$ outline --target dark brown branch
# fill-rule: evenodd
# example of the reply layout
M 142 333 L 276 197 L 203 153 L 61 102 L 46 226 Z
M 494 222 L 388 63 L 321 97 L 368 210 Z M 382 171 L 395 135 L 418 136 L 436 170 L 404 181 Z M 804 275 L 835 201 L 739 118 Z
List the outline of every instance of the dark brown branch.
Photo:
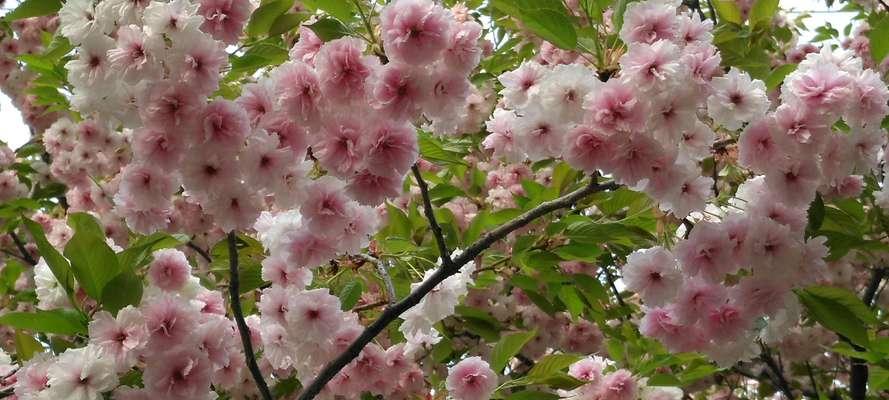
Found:
M 707 2 L 711 19 L 713 20 L 714 26 L 718 24 L 718 22 L 715 9 L 711 0 L 707 0 Z
M 27 249 L 24 242 L 16 235 L 14 231 L 10 231 L 9 234 L 13 240 L 16 246 L 21 254 L 21 258 L 27 262 L 32 266 L 36 266 L 37 262 L 30 253 Z
M 314 399 L 331 379 L 360 354 L 364 347 L 404 312 L 416 305 L 442 281 L 458 272 L 462 266 L 473 260 L 488 248 L 514 231 L 528 224 L 536 219 L 553 211 L 569 207 L 590 194 L 606 190 L 612 190 L 619 187 L 613 183 L 598 185 L 595 176 L 590 184 L 557 199 L 543 203 L 495 229 L 486 233 L 449 263 L 443 262 L 440 268 L 404 299 L 388 308 L 370 325 L 360 335 L 345 351 L 327 365 L 303 391 L 297 399 L 302 400 Z
M 850 370 L 849 387 L 850 397 L 854 400 L 864 400 L 866 396 L 869 371 L 867 361 L 859 358 L 851 357 L 850 362 L 851 365 Z M 886 272 L 886 268 L 875 268 L 863 295 L 862 300 L 868 307 L 872 307 L 877 290 Z M 865 351 L 865 349 L 846 339 L 856 351 Z
M 770 349 L 762 343 L 760 343 L 762 351 L 760 358 L 766 365 L 770 371 L 774 382 L 785 396 L 789 399 L 795 399 L 792 388 L 785 377 L 781 368 L 772 357 Z
M 628 309 L 621 296 L 619 291 L 615 283 L 615 279 L 610 272 L 608 265 L 601 267 L 605 275 L 611 289 L 616 299 L 622 310 L 622 315 L 624 310 Z M 621 316 L 621 320 L 624 320 L 623 316 Z
M 805 364 L 807 371 L 808 376 L 810 380 L 814 394 L 813 398 L 820 398 L 818 387 L 811 364 L 807 361 L 806 360 Z
M 414 164 L 411 168 L 421 192 L 424 207 L 424 211 L 437 244 L 443 266 L 447 266 L 453 264 L 441 229 L 435 217 L 428 191 L 428 187 L 421 175 L 418 165 Z
M 240 336 L 244 350 L 247 367 L 250 371 L 252 376 L 255 381 L 263 400 L 272 400 L 273 398 L 267 384 L 264 379 L 256 361 L 253 349 L 249 327 L 246 325 L 240 301 L 239 274 L 237 242 L 235 231 L 231 231 L 227 236 L 229 254 L 230 278 L 229 293 L 230 291 L 232 313 L 233 313 Z
M 208 252 L 199 246 L 195 243 L 193 241 L 189 240 L 185 245 L 193 250 L 209 263 L 212 262 L 212 258 Z
M 717 141 L 715 141 L 711 147 L 713 151 L 717 152 L 721 152 L 728 148 L 731 145 L 736 143 L 737 139 L 731 137 Z
M 887 268 L 878 268 L 874 270 L 870 280 L 863 296 L 863 301 L 867 306 L 871 307 L 873 306 L 878 287 L 885 276 L 887 272 Z
M 485 233 L 481 238 L 471 245 L 454 260 L 455 264 L 461 266 L 475 258 L 492 245 L 501 239 L 505 238 L 508 234 L 526 225 L 536 219 L 553 211 L 572 206 L 580 200 L 591 194 L 599 192 L 618 189 L 619 185 L 613 182 L 609 182 L 601 185 L 594 180 L 586 186 L 564 196 L 550 201 L 545 202 L 530 210 L 492 231 Z

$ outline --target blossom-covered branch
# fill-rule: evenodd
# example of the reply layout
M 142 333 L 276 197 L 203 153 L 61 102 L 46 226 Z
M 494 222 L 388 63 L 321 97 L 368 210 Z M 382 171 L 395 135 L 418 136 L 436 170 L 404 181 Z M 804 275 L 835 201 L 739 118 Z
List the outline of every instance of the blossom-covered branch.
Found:
M 593 193 L 614 189 L 618 186 L 612 182 L 599 185 L 594 177 L 589 184 L 559 198 L 541 204 L 493 230 L 486 233 L 478 240 L 463 251 L 458 253 L 451 263 L 444 263 L 405 298 L 387 309 L 354 340 L 348 348 L 322 370 L 300 394 L 299 400 L 309 400 L 315 398 L 334 376 L 361 353 L 362 349 L 390 324 L 402 314 L 419 303 L 430 292 L 446 279 L 459 272 L 461 267 L 473 260 L 492 245 L 512 232 L 553 211 L 573 206 L 577 202 Z

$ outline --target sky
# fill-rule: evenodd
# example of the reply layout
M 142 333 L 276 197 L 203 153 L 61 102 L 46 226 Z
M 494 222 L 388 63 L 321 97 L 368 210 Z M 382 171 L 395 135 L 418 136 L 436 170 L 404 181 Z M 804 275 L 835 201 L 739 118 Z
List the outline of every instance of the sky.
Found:
M 826 22 L 830 22 L 834 27 L 841 31 L 849 22 L 854 14 L 835 11 L 842 7 L 836 3 L 831 9 L 827 7 L 824 0 L 780 0 L 780 7 L 786 10 L 791 10 L 789 17 L 794 19 L 800 12 L 809 12 L 812 16 L 804 22 L 812 30 L 803 35 L 800 41 L 805 41 L 814 36 L 814 28 L 822 25 Z M 17 109 L 12 105 L 10 100 L 7 96 L 0 93 L 0 141 L 7 142 L 14 150 L 29 140 L 29 130 L 25 125 Z M 17 5 L 18 0 L 7 0 L 4 7 L 0 12 L 1 16 Z

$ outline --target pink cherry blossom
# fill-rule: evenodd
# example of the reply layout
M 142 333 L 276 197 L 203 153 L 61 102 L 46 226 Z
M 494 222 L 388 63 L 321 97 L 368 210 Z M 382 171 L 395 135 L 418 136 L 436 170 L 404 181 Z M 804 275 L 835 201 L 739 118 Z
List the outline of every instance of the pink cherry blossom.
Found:
M 148 276 L 151 284 L 166 291 L 177 291 L 183 288 L 191 275 L 191 267 L 184 253 L 175 249 L 165 249 L 156 251 L 152 254 L 153 260 L 148 268 Z
M 443 9 L 429 0 L 398 0 L 382 11 L 380 17 L 383 45 L 387 55 L 395 60 L 413 64 L 428 63 L 436 59 L 448 44 L 448 33 L 451 28 L 450 23 Z
M 446 384 L 447 391 L 454 399 L 461 400 L 484 400 L 489 399 L 497 385 L 497 375 L 489 366 L 489 364 L 478 357 L 469 357 L 461 361 L 449 369 Z
M 237 43 L 242 33 L 244 27 L 252 11 L 253 6 L 249 0 L 200 0 L 200 6 L 198 10 L 198 14 L 204 17 L 204 21 L 200 29 L 211 34 L 215 39 L 220 40 L 228 44 L 233 44 Z

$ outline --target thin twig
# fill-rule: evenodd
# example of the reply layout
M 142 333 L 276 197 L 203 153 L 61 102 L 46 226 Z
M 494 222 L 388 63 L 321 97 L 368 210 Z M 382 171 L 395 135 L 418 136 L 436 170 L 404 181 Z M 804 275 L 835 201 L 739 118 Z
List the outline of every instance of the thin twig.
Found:
M 352 312 L 360 312 L 369 310 L 374 309 L 381 306 L 389 304 L 387 301 L 377 301 L 377 302 L 366 304 L 359 306 L 357 306 L 351 309 Z
M 10 387 L 0 391 L 0 399 L 6 398 L 12 396 L 14 393 L 14 388 L 12 387 Z
M 887 270 L 886 268 L 876 268 L 873 273 L 863 296 L 863 302 L 870 307 L 872 307 L 874 302 L 876 293 L 879 286 L 882 280 L 886 274 Z
M 251 373 L 255 381 L 261 395 L 264 400 L 272 400 L 273 398 L 267 384 L 264 379 L 255 359 L 249 328 L 246 323 L 243 314 L 240 301 L 239 275 L 238 256 L 235 231 L 230 231 L 227 238 L 228 244 L 230 272 L 230 283 L 229 288 L 231 300 L 231 307 L 241 339 L 244 350 L 247 366 Z
M 437 244 L 443 266 L 447 266 L 453 264 L 441 229 L 435 217 L 428 190 L 428 186 L 422 177 L 418 165 L 414 164 L 411 168 L 421 192 L 424 207 L 424 211 Z
M 850 366 L 849 389 L 850 397 L 854 400 L 864 400 L 866 397 L 867 387 L 867 383 L 869 376 L 869 369 L 866 360 L 854 357 L 850 357 Z M 872 307 L 874 299 L 881 281 L 886 273 L 886 268 L 875 268 L 863 295 L 862 300 L 868 307 Z M 846 338 L 843 338 L 857 351 L 866 351 L 863 347 L 857 345 Z
M 384 283 L 388 298 L 389 305 L 397 303 L 397 297 L 392 279 L 388 272 L 388 267 L 386 266 L 384 261 L 366 254 L 361 254 L 361 257 L 376 266 L 377 271 Z
M 208 252 L 202 248 L 192 241 L 191 240 L 186 243 L 187 244 L 185 245 L 193 250 L 209 263 L 212 262 L 212 258 Z
M 455 258 L 451 264 L 444 263 L 426 280 L 406 297 L 386 310 L 362 332 L 348 348 L 336 358 L 325 366 L 312 382 L 308 384 L 298 398 L 300 400 L 314 399 L 331 379 L 360 354 L 364 347 L 369 343 L 391 323 L 403 313 L 417 304 L 442 281 L 458 272 L 462 266 L 473 260 L 488 248 L 514 231 L 526 225 L 540 217 L 556 210 L 573 206 L 577 202 L 591 194 L 607 190 L 613 190 L 620 186 L 612 182 L 599 185 L 594 177 L 590 184 L 559 198 L 543 203 L 495 229 L 486 233 Z
M 820 398 L 818 387 L 811 364 L 807 361 L 806 360 L 805 364 L 807 371 L 808 376 L 814 392 L 814 398 Z
M 772 373 L 774 381 L 783 394 L 789 399 L 793 399 L 795 398 L 791 387 L 784 375 L 781 369 L 780 365 L 778 365 L 772 357 L 770 349 L 764 344 L 761 341 L 760 344 L 762 351 L 760 358 L 766 365 Z
M 732 137 L 716 141 L 712 144 L 711 149 L 716 152 L 721 152 L 728 148 L 731 145 L 737 143 L 737 139 Z
M 710 16 L 713 21 L 714 25 L 718 25 L 718 21 L 716 15 L 715 9 L 711 0 L 707 0 L 708 8 L 709 8 Z
M 23 259 L 31 265 L 34 266 L 38 263 L 37 262 L 30 253 L 27 249 L 24 242 L 18 237 L 14 231 L 10 231 L 9 234 L 10 235 L 21 254 Z
M 620 294 L 620 292 L 616 286 L 614 277 L 611 274 L 609 269 L 607 265 L 602 267 L 602 269 L 605 274 L 606 278 L 613 293 L 616 298 L 618 303 L 621 307 L 622 311 L 628 309 Z M 623 316 L 621 316 L 621 320 L 623 320 Z
M 1 252 L 11 257 L 15 258 L 24 262 L 29 263 L 29 261 L 17 253 L 2 248 Z

